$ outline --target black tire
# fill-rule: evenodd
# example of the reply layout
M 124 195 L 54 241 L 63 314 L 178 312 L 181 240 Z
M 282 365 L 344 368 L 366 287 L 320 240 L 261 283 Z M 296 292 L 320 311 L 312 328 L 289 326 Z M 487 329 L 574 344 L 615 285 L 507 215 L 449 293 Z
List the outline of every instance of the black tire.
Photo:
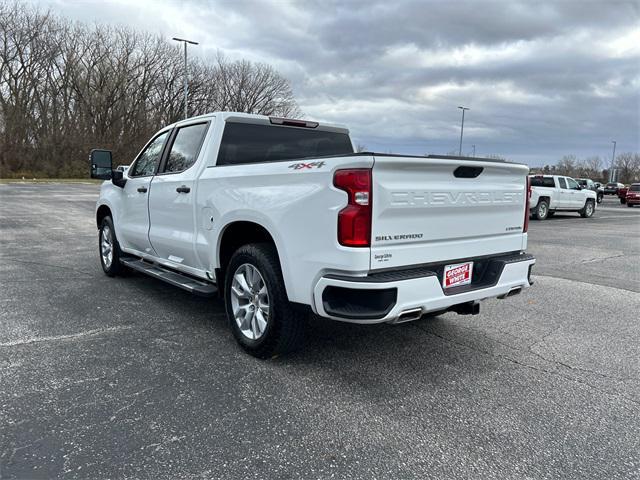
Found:
M 603 199 L 603 194 L 599 193 L 598 193 L 597 198 L 597 202 L 598 204 L 602 203 Z
M 621 204 L 624 204 L 622 205 L 626 204 L 626 199 L 624 198 L 619 198 Z
M 303 343 L 308 317 L 308 313 L 290 303 L 287 297 L 279 261 L 275 247 L 267 243 L 256 243 L 240 247 L 233 255 L 226 269 L 224 291 L 225 306 L 229 323 L 234 336 L 242 348 L 251 355 L 262 359 L 271 358 L 294 350 L 300 347 Z M 234 315 L 231 295 L 234 276 L 246 263 L 258 270 L 267 289 L 268 309 L 268 317 L 262 335 L 255 339 L 251 339 L 243 332 L 238 324 Z M 249 324 L 257 320 L 249 320 Z
M 110 216 L 105 216 L 101 223 L 99 231 L 99 253 L 101 265 L 104 272 L 108 276 L 113 277 L 117 275 L 121 275 L 125 273 L 125 267 L 119 262 L 123 255 L 116 237 L 113 222 Z M 112 254 L 110 264 L 103 252 L 103 237 L 108 234 L 110 241 Z
M 585 202 L 585 206 L 579 211 L 579 214 L 584 218 L 589 218 L 594 215 L 593 214 L 595 211 L 595 204 L 593 199 L 590 199 Z
M 547 200 L 540 200 L 536 206 L 534 210 L 533 217 L 537 220 L 544 220 L 548 217 L 549 211 L 549 205 Z
M 627 207 L 628 207 L 632 208 L 633 206 L 633 204 L 627 203 Z

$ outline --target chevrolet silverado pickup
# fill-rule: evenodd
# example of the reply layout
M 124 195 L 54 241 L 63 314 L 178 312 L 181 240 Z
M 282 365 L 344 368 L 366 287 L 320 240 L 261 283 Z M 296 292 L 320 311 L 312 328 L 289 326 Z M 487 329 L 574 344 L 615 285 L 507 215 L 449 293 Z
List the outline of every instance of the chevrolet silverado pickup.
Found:
M 536 220 L 544 220 L 557 212 L 577 212 L 584 218 L 590 218 L 596 210 L 597 195 L 594 191 L 582 188 L 573 178 L 554 175 L 535 175 L 530 177 L 531 190 L 530 207 L 531 213 Z
M 265 359 L 295 348 L 301 341 L 309 313 L 336 320 L 360 323 L 399 323 L 446 311 L 477 315 L 480 301 L 491 297 L 505 298 L 529 287 L 534 258 L 526 253 L 529 204 L 527 166 L 489 159 L 439 156 L 418 157 L 356 152 L 348 130 L 342 126 L 223 111 L 189 119 L 164 127 L 151 138 L 128 168 L 112 168 L 112 153 L 106 150 L 91 150 L 91 177 L 104 179 L 96 207 L 100 262 L 109 277 L 133 269 L 199 295 L 221 295 L 233 335 L 246 352 Z

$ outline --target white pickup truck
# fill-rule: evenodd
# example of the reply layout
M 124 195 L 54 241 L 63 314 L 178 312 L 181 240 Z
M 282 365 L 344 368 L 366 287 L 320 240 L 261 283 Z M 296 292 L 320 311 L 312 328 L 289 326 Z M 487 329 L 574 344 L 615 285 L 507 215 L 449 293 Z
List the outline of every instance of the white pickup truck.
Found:
M 531 190 L 530 205 L 530 210 L 533 217 L 538 220 L 543 220 L 557 212 L 577 212 L 584 218 L 590 218 L 595 211 L 597 202 L 597 192 L 582 188 L 577 181 L 569 177 L 553 175 L 532 175 L 530 179 Z
M 347 128 L 313 122 L 225 112 L 195 117 L 163 128 L 149 140 L 129 168 L 112 169 L 111 151 L 93 150 L 90 157 L 92 177 L 104 179 L 96 209 L 100 258 L 105 274 L 112 276 L 131 268 L 203 296 L 218 293 L 224 298 L 229 324 L 238 342 L 249 353 L 263 359 L 289 350 L 299 345 L 309 313 L 337 320 L 361 323 L 396 323 L 418 319 L 425 314 L 452 311 L 462 314 L 477 314 L 480 300 L 493 297 L 505 298 L 529 286 L 534 258 L 526 253 L 528 218 L 527 166 L 494 160 L 457 157 L 417 157 L 355 152 Z

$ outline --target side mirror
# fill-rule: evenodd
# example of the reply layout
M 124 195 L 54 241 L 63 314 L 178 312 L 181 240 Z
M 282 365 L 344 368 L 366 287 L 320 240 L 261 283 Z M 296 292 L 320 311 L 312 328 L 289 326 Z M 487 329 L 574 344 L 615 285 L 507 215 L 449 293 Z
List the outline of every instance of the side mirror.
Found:
M 127 180 L 124 176 L 124 172 L 125 171 L 117 169 L 119 170 L 113 170 L 112 173 L 112 183 L 116 186 L 121 187 L 119 188 L 124 188 L 125 184 L 126 184 Z
M 111 151 L 98 149 L 93 149 L 90 154 L 91 178 L 106 180 L 112 179 L 112 155 Z

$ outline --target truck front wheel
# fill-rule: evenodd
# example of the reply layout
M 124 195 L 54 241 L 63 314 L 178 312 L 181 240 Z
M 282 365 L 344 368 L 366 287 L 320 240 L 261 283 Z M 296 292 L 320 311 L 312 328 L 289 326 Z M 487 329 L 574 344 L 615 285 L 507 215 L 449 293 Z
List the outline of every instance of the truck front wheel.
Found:
M 545 220 L 547 217 L 549 213 L 549 206 L 547 201 L 545 200 L 540 200 L 535 208 L 534 213 L 534 218 L 538 220 Z
M 224 295 L 227 317 L 234 336 L 243 349 L 253 356 L 264 359 L 269 358 L 294 350 L 299 347 L 303 340 L 308 314 L 294 306 L 288 301 L 279 261 L 275 247 L 267 243 L 255 243 L 240 247 L 233 255 L 226 270 Z
M 588 218 L 592 216 L 595 210 L 594 200 L 587 200 L 584 207 L 579 211 L 580 215 L 584 218 Z
M 112 277 L 123 273 L 126 268 L 119 262 L 122 255 L 115 233 L 113 222 L 110 216 L 105 216 L 102 220 L 99 231 L 99 249 L 101 264 L 105 274 Z

